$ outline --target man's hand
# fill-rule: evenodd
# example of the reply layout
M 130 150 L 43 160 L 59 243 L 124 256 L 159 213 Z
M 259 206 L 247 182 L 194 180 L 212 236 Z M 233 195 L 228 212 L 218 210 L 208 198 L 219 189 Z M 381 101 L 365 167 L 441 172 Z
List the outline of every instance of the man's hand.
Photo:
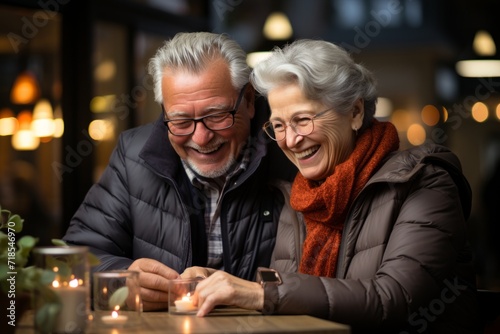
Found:
M 210 312 L 216 305 L 229 305 L 254 310 L 258 310 L 262 309 L 264 302 L 264 291 L 259 283 L 248 281 L 231 275 L 222 271 L 217 271 L 198 283 L 193 299 L 194 304 L 198 306 L 198 311 L 197 316 L 204 316 Z
M 133 262 L 127 269 L 137 271 L 141 274 L 139 275 L 140 293 L 142 299 L 144 311 L 149 311 L 169 308 L 168 307 L 168 294 L 169 280 L 179 278 L 179 275 L 176 271 L 153 259 L 141 258 Z

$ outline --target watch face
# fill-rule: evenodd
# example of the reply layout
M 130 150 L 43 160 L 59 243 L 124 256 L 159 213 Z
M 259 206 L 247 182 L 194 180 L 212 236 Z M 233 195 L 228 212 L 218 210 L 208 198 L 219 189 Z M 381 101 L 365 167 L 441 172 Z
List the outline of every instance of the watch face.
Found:
M 278 282 L 280 281 L 279 277 L 277 277 L 276 273 L 272 271 L 260 271 L 260 274 L 263 282 L 269 283 L 270 282 Z

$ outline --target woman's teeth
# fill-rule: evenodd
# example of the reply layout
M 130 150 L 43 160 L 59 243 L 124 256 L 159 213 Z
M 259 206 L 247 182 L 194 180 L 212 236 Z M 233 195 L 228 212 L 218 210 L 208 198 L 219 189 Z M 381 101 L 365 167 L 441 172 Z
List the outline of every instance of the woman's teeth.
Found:
M 320 146 L 316 146 L 311 148 L 310 148 L 301 152 L 299 152 L 295 154 L 296 158 L 301 159 L 303 159 L 307 157 L 311 156 L 318 151 L 319 147 Z

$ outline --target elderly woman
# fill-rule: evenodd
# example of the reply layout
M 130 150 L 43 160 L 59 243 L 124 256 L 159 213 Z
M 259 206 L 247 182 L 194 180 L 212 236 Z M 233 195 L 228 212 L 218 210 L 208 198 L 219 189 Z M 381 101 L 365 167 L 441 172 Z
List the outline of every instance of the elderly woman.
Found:
M 456 156 L 445 147 L 430 145 L 400 151 L 397 131 L 391 123 L 378 121 L 374 118 L 377 96 L 374 78 L 368 70 L 355 62 L 342 48 L 324 41 L 299 40 L 281 49 L 275 49 L 271 57 L 257 65 L 250 79 L 257 90 L 268 99 L 272 114 L 264 129 L 299 170 L 292 187 L 291 206 L 304 214 L 307 231 L 299 273 L 290 273 L 259 269 L 257 283 L 241 280 L 222 272 L 216 272 L 198 285 L 197 294 L 200 316 L 206 315 L 215 305 L 230 304 L 274 314 L 307 314 L 351 325 L 354 330 L 412 332 L 459 333 L 476 331 L 475 284 L 471 253 L 468 246 L 466 220 L 470 212 L 471 192 Z M 202 268 L 191 268 L 183 276 L 211 274 Z

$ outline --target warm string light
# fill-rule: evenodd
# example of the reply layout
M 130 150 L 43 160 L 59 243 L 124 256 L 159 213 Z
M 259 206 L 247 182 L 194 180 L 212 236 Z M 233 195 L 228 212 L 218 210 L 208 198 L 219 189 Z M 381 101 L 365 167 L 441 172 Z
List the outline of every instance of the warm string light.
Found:
M 50 103 L 46 98 L 40 98 L 41 91 L 34 73 L 28 70 L 22 72 L 16 77 L 11 90 L 10 97 L 13 104 L 22 106 L 35 104 L 34 111 L 24 110 L 15 118 L 13 112 L 8 109 L 2 109 L 0 112 L 0 136 L 5 136 L 12 135 L 12 146 L 17 150 L 33 150 L 38 148 L 40 142 L 47 142 L 54 138 L 60 138 L 65 130 L 60 107 L 56 108 L 55 114 Z
M 16 118 L 12 110 L 8 108 L 0 109 L 0 136 L 12 136 L 12 145 L 15 150 L 36 150 L 41 142 L 48 142 L 53 138 L 61 138 L 64 132 L 64 125 L 61 107 L 57 106 L 54 112 L 51 105 L 47 99 L 43 98 L 36 103 L 32 113 L 30 110 L 22 110 Z
M 18 121 L 11 109 L 5 108 L 1 110 L 0 111 L 0 136 L 7 136 L 12 135 L 17 131 L 18 127 Z
M 490 33 L 484 30 L 480 30 L 476 32 L 473 40 L 472 47 L 476 56 L 474 59 L 469 59 L 461 60 L 456 63 L 456 72 L 463 77 L 469 77 L 473 78 L 480 77 L 496 77 L 500 76 L 500 59 L 495 58 L 496 52 L 496 45 Z
M 34 74 L 28 71 L 23 71 L 25 72 L 20 73 L 14 82 L 13 87 L 11 91 L 11 102 L 14 104 L 20 104 L 22 105 L 35 103 L 38 99 L 40 95 L 40 89 Z
M 33 119 L 31 125 L 32 130 L 35 136 L 42 138 L 47 137 L 52 137 L 55 131 L 55 127 L 52 107 L 50 103 L 47 99 L 40 99 L 37 103 L 34 108 L 33 115 Z
M 17 120 L 18 120 L 19 128 L 12 136 L 12 146 L 17 150 L 33 150 L 39 147 L 40 142 L 40 138 L 36 137 L 31 129 L 32 113 L 28 110 L 24 110 L 19 113 Z
M 284 13 L 280 12 L 272 12 L 268 17 L 265 22 L 263 29 L 263 33 L 266 38 L 270 40 L 287 40 L 291 38 L 293 34 L 293 30 L 288 17 Z
M 53 137 L 55 138 L 61 138 L 64 132 L 64 123 L 62 114 L 62 110 L 60 106 L 57 106 L 54 111 L 54 132 Z
M 89 125 L 88 129 L 90 137 L 94 140 L 99 141 L 103 141 L 113 139 L 115 136 L 115 125 L 111 119 L 98 119 L 92 121 Z
M 272 12 L 267 18 L 264 24 L 262 31 L 264 36 L 267 40 L 274 41 L 282 41 L 291 39 L 293 35 L 293 29 L 291 24 L 286 14 L 282 12 Z M 247 64 L 252 68 L 259 62 L 265 59 L 270 56 L 271 52 L 267 50 L 263 51 L 251 52 L 247 55 Z
M 481 56 L 494 56 L 496 52 L 496 46 L 493 39 L 491 35 L 488 31 L 480 30 L 476 32 L 473 42 L 473 48 L 476 53 Z
M 471 113 L 472 117 L 476 122 L 480 123 L 484 122 L 488 119 L 489 113 L 489 112 L 488 108 L 486 104 L 482 102 L 477 102 L 472 106 Z

